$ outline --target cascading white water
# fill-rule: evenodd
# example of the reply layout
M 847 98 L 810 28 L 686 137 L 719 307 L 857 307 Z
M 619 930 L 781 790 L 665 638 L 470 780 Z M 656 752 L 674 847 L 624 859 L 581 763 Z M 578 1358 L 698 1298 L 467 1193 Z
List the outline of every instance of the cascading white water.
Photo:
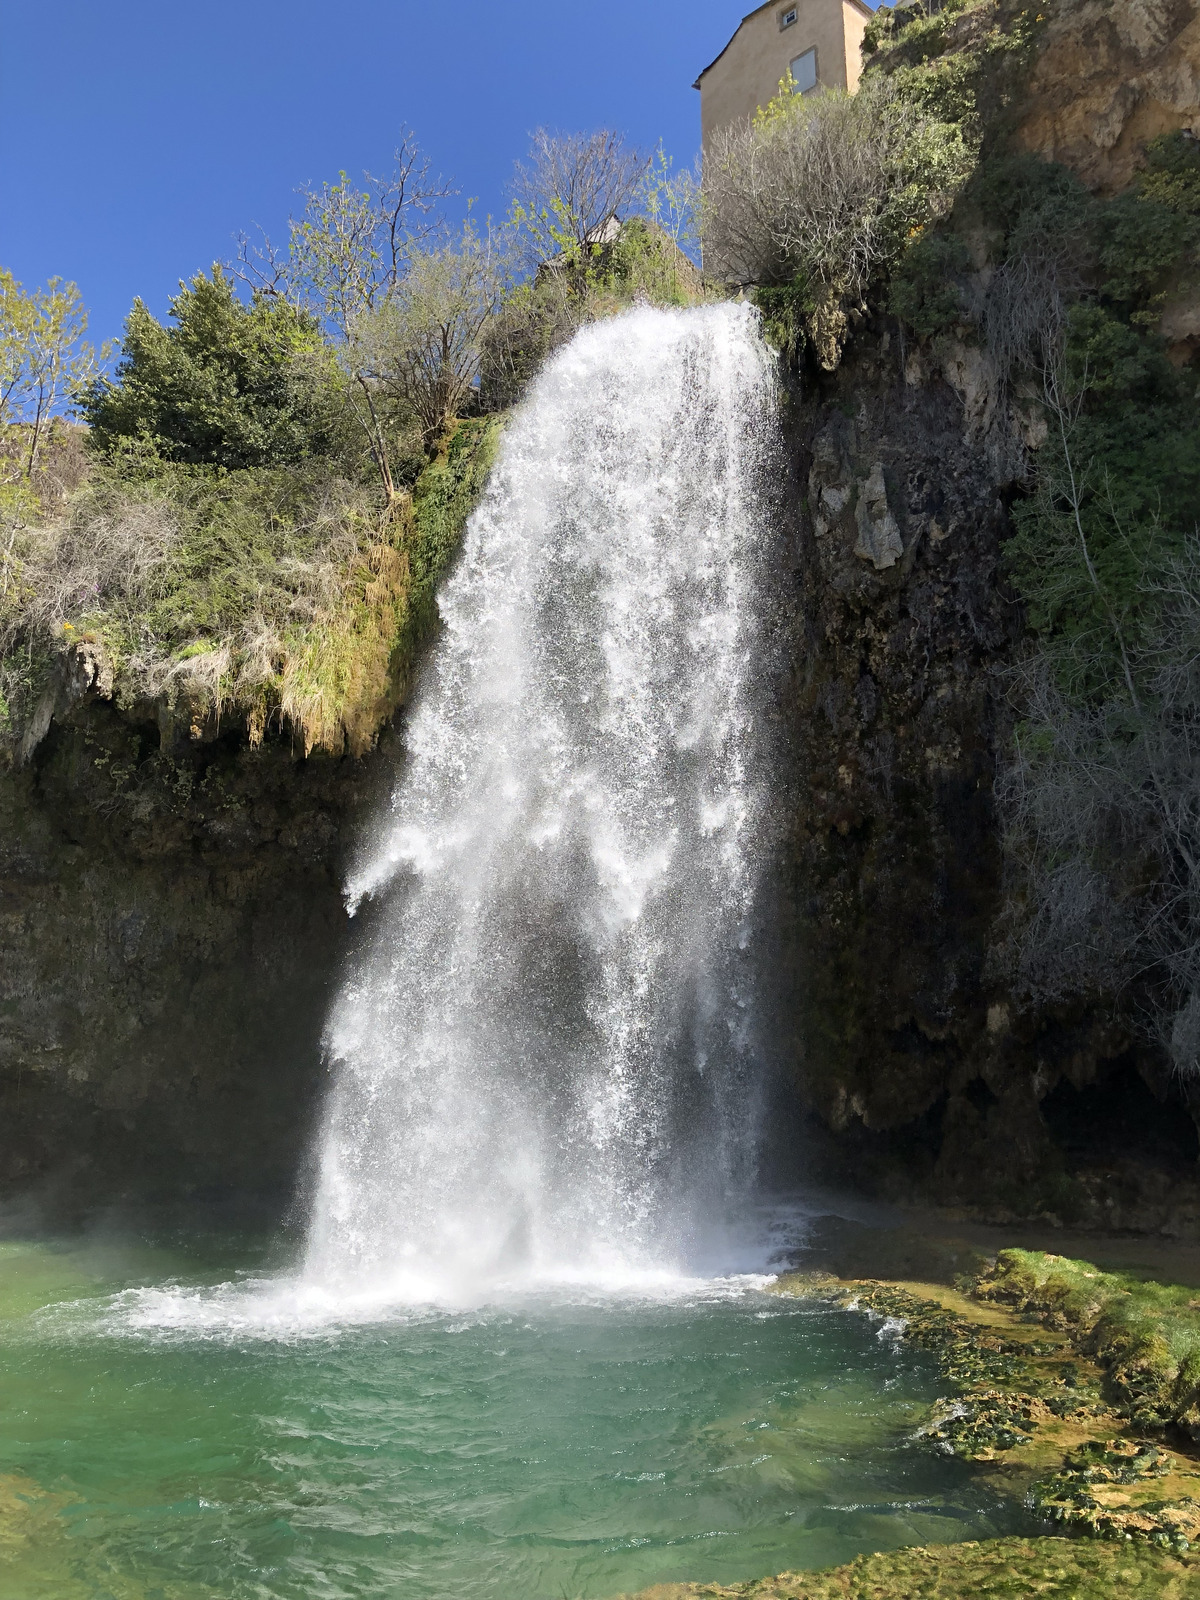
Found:
M 758 483 L 774 431 L 772 367 L 749 307 L 727 305 L 680 312 L 642 310 L 586 328 L 549 363 L 515 418 L 440 605 L 444 627 L 408 722 L 407 757 L 390 806 L 347 888 L 351 905 L 372 898 L 371 933 L 334 1006 L 326 1040 L 334 1071 L 304 1270 L 308 1282 L 421 1299 L 483 1281 L 581 1277 L 683 1258 L 704 1217 L 751 1177 L 757 1103 L 753 927 L 766 846 L 764 701 L 769 608 L 779 577 Z

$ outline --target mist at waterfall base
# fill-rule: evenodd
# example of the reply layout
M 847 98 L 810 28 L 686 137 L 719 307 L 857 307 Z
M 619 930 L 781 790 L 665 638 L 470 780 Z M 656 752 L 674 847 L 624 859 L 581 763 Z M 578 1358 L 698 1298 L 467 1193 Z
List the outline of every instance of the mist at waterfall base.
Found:
M 327 1032 L 335 1072 L 303 1278 L 312 1289 L 382 1301 L 452 1300 L 516 1282 L 629 1282 L 649 1274 L 713 1269 L 713 1246 L 752 1185 L 762 1069 L 756 977 L 760 887 L 769 852 L 770 754 L 762 702 L 771 700 L 772 614 L 781 562 L 762 496 L 774 443 L 775 376 L 750 308 L 721 306 L 674 314 L 646 309 L 587 328 L 551 361 L 513 422 L 440 607 L 443 629 L 406 728 L 406 757 L 387 819 L 371 836 L 348 885 L 352 905 L 371 898 L 371 933 L 345 982 Z
M 0 1593 L 28 1600 L 533 1600 L 614 1596 L 667 1580 L 730 1581 L 844 1561 L 865 1550 L 1014 1531 L 1012 1515 L 970 1483 L 962 1463 L 913 1447 L 911 1436 L 937 1387 L 932 1363 L 854 1313 L 770 1294 L 767 1273 L 803 1220 L 754 1196 L 763 1078 L 762 963 L 774 756 L 767 721 L 781 564 L 761 489 L 773 442 L 772 370 L 749 308 L 728 305 L 673 314 L 643 310 L 585 331 L 550 363 L 512 423 L 442 602 L 443 625 L 406 724 L 406 755 L 391 805 L 371 832 L 348 886 L 361 934 L 327 1029 L 332 1076 L 301 1259 L 228 1236 L 0 1242 Z

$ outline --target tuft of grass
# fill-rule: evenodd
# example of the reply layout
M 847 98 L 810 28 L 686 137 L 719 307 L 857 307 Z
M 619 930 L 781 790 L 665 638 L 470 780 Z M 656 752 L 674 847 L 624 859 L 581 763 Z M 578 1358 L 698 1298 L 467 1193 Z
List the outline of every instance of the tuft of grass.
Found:
M 1093 1353 L 1104 1368 L 1116 1397 L 1135 1426 L 1150 1428 L 1177 1426 L 1200 1437 L 1200 1298 L 1193 1289 L 1104 1272 L 1087 1262 L 1013 1249 L 1001 1252 L 993 1271 L 979 1280 L 976 1295 L 1040 1317 L 1047 1326 L 1068 1330 L 1077 1344 Z

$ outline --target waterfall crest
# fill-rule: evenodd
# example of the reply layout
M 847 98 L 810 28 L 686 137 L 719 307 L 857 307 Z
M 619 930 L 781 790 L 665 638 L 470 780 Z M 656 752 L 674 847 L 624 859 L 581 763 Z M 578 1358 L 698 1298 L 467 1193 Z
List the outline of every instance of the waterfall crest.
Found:
M 514 419 L 441 601 L 443 629 L 408 717 L 407 756 L 390 805 L 347 884 L 350 905 L 369 900 L 367 934 L 332 1010 L 325 1040 L 334 1075 L 323 1131 L 304 1277 L 327 1286 L 375 1283 L 381 1293 L 420 1300 L 478 1281 L 538 1281 L 683 1260 L 704 1220 L 752 1177 L 758 1080 L 754 956 L 757 897 L 766 854 L 766 742 L 762 724 L 771 600 L 780 576 L 759 486 L 775 430 L 772 368 L 749 307 L 728 305 L 677 312 L 643 309 L 587 328 L 549 362 Z

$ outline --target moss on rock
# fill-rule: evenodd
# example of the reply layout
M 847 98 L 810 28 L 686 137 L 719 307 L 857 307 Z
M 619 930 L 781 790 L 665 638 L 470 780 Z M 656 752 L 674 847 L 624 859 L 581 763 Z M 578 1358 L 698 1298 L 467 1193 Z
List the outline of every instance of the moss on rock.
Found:
M 859 1600 L 962 1600 L 985 1596 L 992 1600 L 1025 1600 L 1035 1595 L 1047 1600 L 1110 1600 L 1117 1594 L 1145 1595 L 1160 1600 L 1189 1600 L 1200 1595 L 1200 1558 L 1139 1545 L 1114 1545 L 1057 1538 L 1013 1539 L 913 1548 L 862 1557 L 847 1565 L 823 1572 L 785 1574 L 734 1586 L 662 1585 L 644 1591 L 639 1600 Z
M 974 1292 L 980 1298 L 1036 1316 L 1049 1328 L 1061 1329 L 1101 1363 L 1114 1396 L 1133 1425 L 1154 1431 L 1173 1425 L 1200 1439 L 1200 1299 L 1194 1290 L 1180 1286 L 1143 1281 L 1125 1274 L 1103 1272 L 1088 1262 L 1037 1252 L 1012 1249 L 1000 1252 L 993 1270 L 979 1278 Z
M 891 1322 L 898 1336 L 933 1355 L 951 1393 L 936 1402 L 918 1436 L 931 1446 L 975 1463 L 998 1491 L 1020 1495 L 1050 1520 L 1095 1535 L 1185 1549 L 1200 1540 L 1200 1466 L 1183 1449 L 1166 1447 L 1168 1425 L 1181 1425 L 1195 1403 L 1195 1338 L 1200 1334 L 1193 1291 L 1104 1273 L 1084 1262 L 1015 1250 L 1002 1252 L 995 1264 L 957 1290 L 938 1285 L 833 1278 L 823 1273 L 787 1274 L 776 1284 L 779 1293 L 813 1295 Z

